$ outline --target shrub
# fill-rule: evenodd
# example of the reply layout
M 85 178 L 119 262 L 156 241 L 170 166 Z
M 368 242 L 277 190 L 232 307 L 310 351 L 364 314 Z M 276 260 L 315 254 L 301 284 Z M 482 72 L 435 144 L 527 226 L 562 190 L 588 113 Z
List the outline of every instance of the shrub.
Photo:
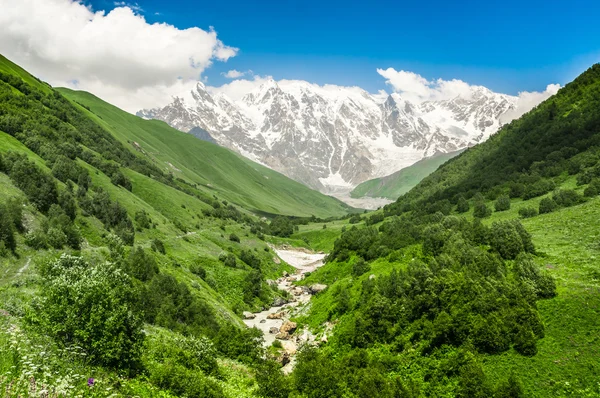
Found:
M 490 216 L 491 214 L 491 209 L 483 202 L 477 202 L 474 206 L 474 212 L 473 214 L 475 218 L 485 218 Z
M 523 252 L 533 252 L 534 248 L 530 236 L 522 226 L 519 221 L 514 220 L 512 221 L 494 222 L 491 228 L 489 238 L 491 248 L 499 253 L 503 259 L 513 259 Z
M 159 271 L 158 266 L 153 256 L 145 252 L 142 248 L 139 247 L 131 251 L 128 260 L 127 272 L 132 276 L 141 281 L 150 281 Z
M 14 252 L 16 249 L 16 245 L 17 243 L 15 238 L 13 217 L 8 213 L 8 209 L 4 206 L 0 204 L 0 242 L 4 243 L 4 247 Z
M 163 254 L 163 255 L 167 253 L 166 252 L 164 244 L 161 240 L 157 239 L 153 239 L 151 243 L 151 247 L 153 251 Z
M 457 212 L 460 213 L 465 213 L 469 211 L 470 207 L 468 201 L 462 196 L 458 199 L 457 206 Z
M 536 182 L 527 186 L 525 190 L 523 195 L 523 199 L 526 200 L 539 196 L 543 195 L 549 192 L 554 189 L 555 185 L 553 181 L 545 179 L 541 179 Z
M 579 194 L 573 190 L 563 189 L 556 191 L 553 195 L 553 199 L 556 204 L 561 207 L 569 207 L 578 204 L 582 202 L 582 198 L 580 194 Z
M 357 214 L 356 214 L 351 217 L 350 216 L 349 223 L 352 224 L 356 224 L 361 222 L 362 220 L 361 216 Z
M 500 195 L 495 202 L 494 207 L 495 205 L 495 211 L 498 212 L 509 210 L 511 205 L 509 196 L 507 195 Z
M 88 360 L 95 364 L 116 368 L 131 369 L 138 365 L 143 344 L 142 321 L 133 310 L 134 296 L 130 278 L 115 266 L 108 263 L 92 266 L 79 257 L 75 257 L 63 254 L 59 259 L 45 264 L 40 269 L 43 287 L 41 293 L 43 298 L 30 318 L 31 322 L 40 326 L 44 331 L 62 345 L 78 345 L 86 351 Z
M 552 198 L 548 197 L 541 199 L 539 206 L 539 214 L 544 214 L 549 213 L 553 211 L 558 207 L 556 203 Z
M 261 263 L 261 259 L 251 251 L 249 250 L 242 250 L 240 257 L 240 259 L 251 267 L 256 269 L 260 269 Z
M 352 275 L 356 277 L 358 277 L 370 271 L 370 266 L 364 259 L 360 258 L 354 262 L 352 269 Z
M 366 225 L 373 225 L 382 222 L 384 219 L 384 215 L 381 213 L 377 213 L 379 214 L 374 214 L 369 217 L 366 221 Z
M 229 237 L 229 240 L 235 242 L 240 243 L 240 239 L 236 234 L 232 233 L 231 233 Z
M 525 185 L 521 183 L 513 183 L 510 185 L 509 196 L 511 198 L 517 198 L 522 197 L 525 191 Z
M 236 257 L 235 255 L 231 253 L 226 253 L 224 252 L 219 255 L 219 260 L 224 263 L 224 265 L 228 267 L 235 268 L 237 267 L 237 262 Z
M 150 228 L 151 224 L 150 218 L 149 217 L 147 213 L 143 210 L 139 211 L 137 211 L 134 218 L 137 225 L 140 229 L 146 229 Z
M 538 215 L 538 209 L 537 209 L 533 207 L 524 207 L 519 209 L 519 213 L 520 217 L 525 218 L 529 218 L 534 217 Z

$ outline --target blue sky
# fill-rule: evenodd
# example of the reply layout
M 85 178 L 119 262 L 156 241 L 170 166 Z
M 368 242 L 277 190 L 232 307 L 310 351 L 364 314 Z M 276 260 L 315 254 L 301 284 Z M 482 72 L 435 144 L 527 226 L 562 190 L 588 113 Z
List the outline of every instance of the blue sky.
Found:
M 239 48 L 239 54 L 225 63 L 216 61 L 204 74 L 212 86 L 227 82 L 221 73 L 231 69 L 251 70 L 260 75 L 270 75 L 277 79 L 302 79 L 321 84 L 357 85 L 373 92 L 385 87 L 385 79 L 376 73 L 377 68 L 392 68 L 412 71 L 428 79 L 460 79 L 472 84 L 484 85 L 495 91 L 514 94 L 520 91 L 543 90 L 548 83 L 565 84 L 591 64 L 600 61 L 600 2 L 579 0 L 563 1 L 550 0 L 458 1 L 319 1 L 315 0 L 297 1 L 282 0 L 250 1 L 179 1 L 137 0 L 148 22 L 165 22 L 182 29 L 196 26 L 206 30 L 212 26 L 226 45 Z M 114 1 L 88 0 L 96 10 L 114 8 Z

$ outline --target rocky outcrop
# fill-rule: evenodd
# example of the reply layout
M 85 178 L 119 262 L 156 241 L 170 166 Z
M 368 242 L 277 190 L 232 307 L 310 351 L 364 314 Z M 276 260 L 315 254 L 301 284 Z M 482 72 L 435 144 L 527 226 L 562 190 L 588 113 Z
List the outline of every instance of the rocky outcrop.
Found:
M 310 291 L 310 293 L 315 294 L 317 294 L 323 291 L 327 288 L 327 285 L 323 284 L 314 284 L 309 287 Z

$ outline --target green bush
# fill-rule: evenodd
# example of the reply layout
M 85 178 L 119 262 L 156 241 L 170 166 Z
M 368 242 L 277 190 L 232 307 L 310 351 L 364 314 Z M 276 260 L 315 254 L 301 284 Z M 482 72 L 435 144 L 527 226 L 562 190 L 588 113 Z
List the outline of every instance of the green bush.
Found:
M 84 349 L 90 363 L 121 369 L 132 369 L 138 366 L 144 338 L 141 319 L 134 311 L 135 296 L 129 277 L 115 266 L 108 263 L 93 266 L 87 263 L 81 258 L 63 254 L 59 259 L 45 264 L 39 268 L 43 286 L 41 290 L 42 301 L 37 304 L 34 312 L 30 313 L 29 320 L 62 345 L 76 345 Z
M 475 218 L 485 218 L 490 216 L 492 212 L 490 208 L 483 202 L 477 202 L 474 206 L 474 212 L 473 214 Z
M 520 222 L 516 220 L 509 221 L 495 222 L 493 223 L 490 231 L 489 238 L 491 248 L 500 254 L 503 259 L 515 259 L 519 254 L 524 252 L 533 253 L 535 250 L 530 235 L 523 227 Z
M 470 207 L 468 201 L 462 196 L 459 197 L 457 204 L 457 212 L 460 213 L 465 213 L 469 211 Z
M 498 212 L 509 210 L 511 205 L 509 196 L 507 195 L 502 195 L 497 198 L 497 199 L 494 204 L 495 208 L 495 211 Z
M 544 214 L 549 213 L 555 210 L 558 206 L 555 201 L 551 198 L 550 197 L 546 197 L 541 200 L 539 206 L 539 214 Z
M 15 252 L 17 243 L 15 236 L 13 216 L 10 214 L 8 209 L 4 206 L 0 204 L 0 240 L 4 245 L 5 248 Z
M 580 194 L 573 190 L 561 189 L 556 191 L 553 195 L 553 199 L 556 204 L 561 207 L 569 207 L 581 203 L 583 199 Z
M 163 254 L 163 255 L 166 254 L 166 250 L 163 242 L 159 239 L 153 239 L 151 243 L 151 247 L 153 251 Z
M 520 217 L 525 218 L 529 218 L 534 217 L 538 215 L 538 209 L 537 209 L 533 207 L 522 207 L 524 208 L 520 208 L 518 214 L 519 212 Z
M 356 277 L 358 277 L 370 271 L 370 266 L 364 259 L 360 258 L 359 257 L 354 263 L 352 267 L 352 275 Z
M 240 239 L 236 234 L 232 233 L 231 235 L 230 233 L 229 240 L 235 242 L 240 243 Z

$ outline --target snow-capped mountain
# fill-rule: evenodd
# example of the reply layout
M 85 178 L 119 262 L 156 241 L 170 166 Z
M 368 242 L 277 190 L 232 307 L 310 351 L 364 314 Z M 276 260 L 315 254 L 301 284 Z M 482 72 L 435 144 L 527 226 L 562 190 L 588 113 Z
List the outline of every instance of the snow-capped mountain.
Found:
M 394 93 L 384 98 L 357 87 L 321 86 L 302 81 L 275 81 L 270 79 L 238 100 L 233 101 L 221 93 L 212 93 L 201 82 L 190 92 L 176 98 L 167 107 L 137 112 L 139 116 L 163 120 L 179 130 L 187 132 L 196 127 L 206 130 L 217 142 L 311 187 L 326 192 L 351 188 L 368 179 L 388 175 L 434 153 L 455 151 L 485 140 L 500 127 L 499 117 L 516 106 L 517 97 L 495 93 L 483 87 L 473 87 L 469 95 L 446 100 L 413 103 Z

